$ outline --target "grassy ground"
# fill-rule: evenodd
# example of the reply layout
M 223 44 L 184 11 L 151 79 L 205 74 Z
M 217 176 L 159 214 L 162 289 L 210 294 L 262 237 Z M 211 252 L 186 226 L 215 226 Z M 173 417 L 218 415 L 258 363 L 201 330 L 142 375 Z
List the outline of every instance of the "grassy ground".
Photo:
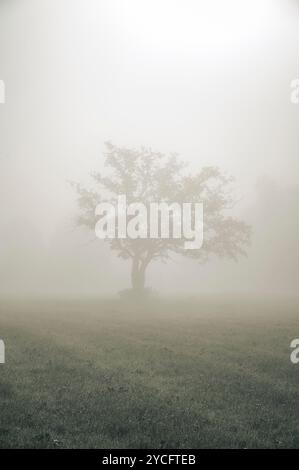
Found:
M 139 448 L 212 448 L 299 447 L 299 365 L 292 365 L 289 358 L 291 340 L 299 336 L 298 304 L 288 302 L 255 302 L 236 300 L 205 299 L 198 301 L 160 302 L 133 307 L 120 301 L 76 302 L 38 302 L 0 303 L 0 336 L 6 343 L 6 364 L 0 366 L 0 447 L 61 448 Z

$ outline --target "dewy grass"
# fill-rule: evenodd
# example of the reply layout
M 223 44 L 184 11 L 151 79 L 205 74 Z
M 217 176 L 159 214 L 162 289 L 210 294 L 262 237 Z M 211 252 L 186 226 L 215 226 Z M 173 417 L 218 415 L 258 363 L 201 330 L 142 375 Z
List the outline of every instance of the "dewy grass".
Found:
M 298 369 L 290 360 L 290 340 L 299 329 L 298 305 L 284 302 L 253 302 L 238 300 L 204 298 L 200 301 L 192 300 L 162 301 L 139 303 L 126 302 L 119 300 L 68 302 L 29 302 L 1 305 L 0 330 L 6 345 L 6 363 L 0 369 L 0 411 L 1 421 L 0 447 L 69 448 L 214 448 L 299 447 L 298 417 Z

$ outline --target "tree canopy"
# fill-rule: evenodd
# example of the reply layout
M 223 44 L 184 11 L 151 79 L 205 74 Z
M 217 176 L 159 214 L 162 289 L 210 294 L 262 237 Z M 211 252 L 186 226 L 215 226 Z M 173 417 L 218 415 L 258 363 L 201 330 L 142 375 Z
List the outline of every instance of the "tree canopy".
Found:
M 180 203 L 203 203 L 204 209 L 204 241 L 200 250 L 187 250 L 183 247 L 184 239 L 157 239 L 149 238 L 143 239 L 119 238 L 107 239 L 111 249 L 116 252 L 117 256 L 132 262 L 131 280 L 133 288 L 144 288 L 145 282 L 145 272 L 150 262 L 157 260 L 167 261 L 172 253 L 190 257 L 201 262 L 207 261 L 210 256 L 227 257 L 237 260 L 239 256 L 246 254 L 246 248 L 250 240 L 250 227 L 245 223 L 231 214 L 234 203 L 232 192 L 233 178 L 225 176 L 217 167 L 204 167 L 197 173 L 193 174 L 189 172 L 186 164 L 176 154 L 166 155 L 144 147 L 134 149 L 116 146 L 106 142 L 105 165 L 109 172 L 105 174 L 98 172 L 91 173 L 94 184 L 92 189 L 87 189 L 79 183 L 73 183 L 77 193 L 80 213 L 77 219 L 78 225 L 83 225 L 94 230 L 96 222 L 95 208 L 101 202 L 107 202 L 116 203 L 118 196 L 125 195 L 128 203 L 135 202 L 141 202 L 148 205 L 152 202 Z

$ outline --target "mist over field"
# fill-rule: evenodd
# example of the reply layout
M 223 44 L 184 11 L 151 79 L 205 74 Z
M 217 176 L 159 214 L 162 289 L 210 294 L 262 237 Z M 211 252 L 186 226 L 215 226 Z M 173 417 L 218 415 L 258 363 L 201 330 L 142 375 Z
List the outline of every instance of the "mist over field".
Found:
M 292 81 L 299 78 L 299 2 L 295 0 L 210 1 L 200 0 L 0 0 L 0 78 L 5 84 L 5 102 L 0 105 L 0 337 L 3 354 L 0 358 L 0 448 L 106 448 L 115 449 L 284 448 L 299 447 L 297 369 L 290 359 L 290 343 L 299 336 L 298 314 L 299 150 L 298 139 L 299 105 L 291 101 Z M 100 240 L 95 233 L 95 208 L 104 190 L 149 204 L 155 195 L 183 203 L 204 201 L 203 248 L 191 254 L 183 251 L 179 241 L 141 240 Z
M 295 2 L 254 2 L 242 8 L 232 1 L 225 7 L 219 5 L 216 14 L 208 2 L 190 2 L 187 8 L 180 2 L 150 2 L 90 1 L 87 6 L 83 1 L 29 1 L 0 2 L 0 73 L 6 84 L 6 104 L 0 108 L 0 141 L 1 241 L 0 252 L 1 294 L 11 296 L 25 295 L 68 296 L 113 294 L 128 286 L 129 265 L 117 258 L 102 241 L 96 240 L 92 232 L 75 229 L 74 222 L 77 212 L 75 197 L 68 183 L 72 179 L 88 184 L 90 172 L 103 169 L 104 142 L 109 140 L 118 145 L 134 148 L 144 145 L 165 153 L 177 152 L 195 172 L 207 165 L 214 165 L 235 178 L 236 213 L 253 227 L 252 243 L 247 257 L 237 262 L 213 259 L 202 267 L 183 259 L 164 265 L 158 262 L 149 267 L 147 285 L 165 292 L 247 292 L 293 294 L 297 291 L 298 253 L 296 235 L 298 227 L 298 107 L 290 103 L 290 81 L 298 76 L 298 15 L 294 14 Z M 204 26 L 213 17 L 210 27 Z

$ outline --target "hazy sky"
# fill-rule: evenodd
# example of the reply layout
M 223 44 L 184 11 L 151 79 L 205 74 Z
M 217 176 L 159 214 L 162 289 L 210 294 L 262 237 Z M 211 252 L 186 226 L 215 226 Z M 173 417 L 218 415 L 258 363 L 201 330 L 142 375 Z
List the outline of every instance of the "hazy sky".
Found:
M 290 104 L 290 81 L 299 77 L 299 2 L 282 0 L 218 0 L 214 1 L 182 0 L 0 0 L 0 78 L 6 82 L 6 105 L 0 105 L 0 184 L 2 223 L 21 218 L 31 222 L 47 243 L 62 222 L 71 218 L 74 198 L 66 182 L 71 179 L 87 181 L 88 173 L 103 164 L 103 141 L 110 140 L 117 145 L 137 146 L 145 145 L 164 152 L 178 152 L 195 168 L 215 164 L 237 177 L 237 190 L 244 208 L 251 205 L 255 197 L 255 183 L 261 175 L 267 175 L 284 186 L 297 183 L 299 167 L 298 148 L 299 105 Z

